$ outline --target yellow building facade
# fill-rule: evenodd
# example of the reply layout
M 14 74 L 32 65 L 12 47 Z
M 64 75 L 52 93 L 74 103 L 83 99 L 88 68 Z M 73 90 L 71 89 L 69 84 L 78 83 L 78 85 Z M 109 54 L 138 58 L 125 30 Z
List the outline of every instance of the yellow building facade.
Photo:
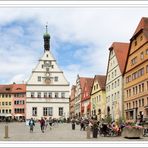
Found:
M 104 120 L 105 116 L 106 103 L 106 99 L 105 84 L 106 76 L 102 75 L 97 75 L 94 77 L 94 81 L 92 86 L 91 95 L 91 112 L 92 116 L 95 115 L 97 115 L 97 119 L 100 120 L 103 118 Z
M 0 93 L 0 112 L 1 118 L 5 116 L 10 116 L 11 118 L 12 114 L 13 100 L 13 98 L 11 94 L 7 93 Z
M 142 18 L 135 32 L 130 41 L 130 46 L 127 63 L 125 70 L 124 79 L 124 103 L 125 113 L 125 117 L 127 121 L 136 121 L 142 118 L 144 118 L 148 117 L 148 18 Z

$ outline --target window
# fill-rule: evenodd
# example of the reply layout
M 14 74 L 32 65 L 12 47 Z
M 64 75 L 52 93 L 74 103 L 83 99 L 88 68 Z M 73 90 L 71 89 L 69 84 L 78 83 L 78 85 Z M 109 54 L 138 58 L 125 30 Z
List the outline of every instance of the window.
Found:
M 141 100 L 139 100 L 139 107 L 141 107 Z
M 53 108 L 51 107 L 44 107 L 43 110 L 43 116 L 52 116 L 53 114 Z
M 41 76 L 38 76 L 38 82 L 41 82 Z
M 144 58 L 144 53 L 142 51 L 140 55 L 141 60 L 145 59 Z
M 138 102 L 136 100 L 136 107 L 138 107 Z
M 37 94 L 38 98 L 41 98 L 41 92 L 38 92 L 38 96 Z
M 144 83 L 142 83 L 142 92 L 144 92 Z
M 55 98 L 58 98 L 58 92 L 55 92 Z
M 42 66 L 41 64 L 43 70 L 44 66 L 42 63 Z
M 98 84 L 96 84 L 96 89 L 98 89 Z
M 129 96 L 131 96 L 131 89 L 129 89 Z
M 129 103 L 129 110 L 131 107 L 131 103 Z
M 143 36 L 141 34 L 140 41 L 144 40 L 143 39 Z
M 3 107 L 4 106 L 4 102 L 2 102 Z
M 117 72 L 115 69 L 115 77 L 117 73 Z
M 115 82 L 115 89 L 116 87 L 116 80 Z
M 112 79 L 114 77 L 114 73 L 112 71 Z
M 126 90 L 127 98 L 129 95 L 128 90 Z
M 46 54 L 46 57 L 48 57 L 48 54 Z
M 137 41 L 135 41 L 135 47 L 137 45 Z
M 11 102 L 9 102 L 9 105 L 11 105 Z
M 62 92 L 61 94 L 61 98 L 65 98 L 65 92 Z
M 137 57 L 133 58 L 131 61 L 131 65 L 133 65 L 137 63 Z
M 57 82 L 58 81 L 58 77 L 55 77 L 55 81 Z
M 133 95 L 135 95 L 135 87 L 133 87 Z
M 114 100 L 116 100 L 116 92 L 114 95 Z
M 11 113 L 11 109 L 9 109 L 9 113 Z
M 54 68 L 54 65 L 51 65 L 51 68 Z
M 5 110 L 3 108 L 2 113 L 5 113 Z
M 32 116 L 37 116 L 37 107 L 32 107 Z
M 47 92 L 44 93 L 44 98 L 47 98 Z
M 141 85 L 139 85 L 139 93 L 141 93 Z
M 148 64 L 146 67 L 146 73 L 148 73 Z
M 63 107 L 59 107 L 59 116 L 63 116 Z
M 49 92 L 48 96 L 50 97 L 48 98 L 52 98 L 52 92 Z
M 31 98 L 34 98 L 34 92 L 31 92 Z
M 5 102 L 6 107 L 8 104 L 8 102 Z
M 110 80 L 110 75 L 108 75 L 108 80 Z
M 95 91 L 95 87 L 94 85 L 94 89 Z
M 142 106 L 144 106 L 144 99 L 142 99 Z
M 146 55 L 148 55 L 148 49 L 146 49 Z
M 128 108 L 128 102 L 127 104 L 127 110 Z
M 118 80 L 118 87 L 119 85 L 119 78 Z
M 136 86 L 135 89 L 136 95 L 138 92 L 138 86 Z
M 112 82 L 112 90 L 114 88 L 114 84 Z

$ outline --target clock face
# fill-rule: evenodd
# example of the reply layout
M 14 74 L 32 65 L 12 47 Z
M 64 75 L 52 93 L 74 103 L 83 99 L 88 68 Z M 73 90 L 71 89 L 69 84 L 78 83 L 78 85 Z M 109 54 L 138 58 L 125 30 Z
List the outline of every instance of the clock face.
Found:
M 50 73 L 47 72 L 46 75 L 46 77 L 50 77 Z
M 50 84 L 51 80 L 50 77 L 50 73 L 48 72 L 46 72 L 45 77 L 45 82 L 46 84 Z

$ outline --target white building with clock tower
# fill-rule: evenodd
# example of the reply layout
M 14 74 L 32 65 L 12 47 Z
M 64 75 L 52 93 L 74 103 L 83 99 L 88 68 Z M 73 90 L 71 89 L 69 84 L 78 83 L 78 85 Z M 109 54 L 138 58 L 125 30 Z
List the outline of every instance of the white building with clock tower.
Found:
M 43 37 L 44 39 L 44 53 L 42 57 L 40 58 L 38 63 L 34 70 L 33 70 L 31 75 L 27 83 L 26 90 L 26 119 L 30 119 L 32 117 L 36 119 L 40 119 L 41 117 L 64 118 L 70 117 L 69 116 L 69 83 L 66 79 L 62 71 L 57 64 L 55 59 L 52 54 L 50 50 L 50 34 L 49 36 L 47 29 L 47 25 L 46 28 L 46 32 Z

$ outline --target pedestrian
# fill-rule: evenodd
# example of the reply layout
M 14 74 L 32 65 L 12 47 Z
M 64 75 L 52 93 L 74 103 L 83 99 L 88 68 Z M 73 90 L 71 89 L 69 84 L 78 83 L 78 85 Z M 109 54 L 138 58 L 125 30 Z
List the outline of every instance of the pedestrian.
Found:
M 52 129 L 53 121 L 51 116 L 49 119 L 49 121 L 50 131 Z
M 47 118 L 44 118 L 45 124 L 45 131 L 47 129 L 48 125 L 48 123 Z
M 45 121 L 43 118 L 43 116 L 40 121 L 40 125 L 42 133 L 44 133 Z
M 93 138 L 97 138 L 98 134 L 98 126 L 97 122 L 94 122 L 92 127 L 93 137 Z
M 32 117 L 29 121 L 30 131 L 30 133 L 33 132 L 33 127 L 35 126 L 35 122 Z
M 75 130 L 75 119 L 73 117 L 72 122 L 72 130 Z

